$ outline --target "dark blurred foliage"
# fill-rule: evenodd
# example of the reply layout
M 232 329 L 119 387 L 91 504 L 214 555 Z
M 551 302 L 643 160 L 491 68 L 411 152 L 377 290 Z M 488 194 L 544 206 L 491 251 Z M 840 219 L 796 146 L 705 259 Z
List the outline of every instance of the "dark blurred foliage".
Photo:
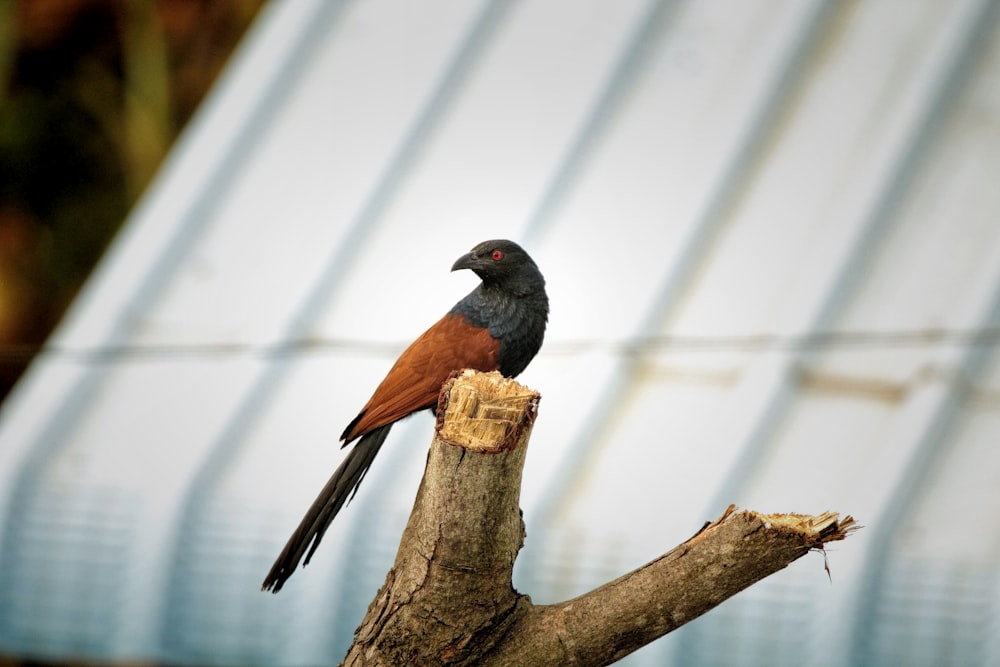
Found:
M 70 661 L 62 662 L 53 662 L 7 658 L 0 656 L 0 667 L 112 667 L 91 662 Z M 113 667 L 153 667 L 145 663 L 118 663 Z M 145 0 L 135 0 L 138 1 L 147 1 Z
M 31 350 L 42 344 L 80 287 L 173 142 L 198 105 L 265 0 L 0 0 L 0 350 Z M 26 367 L 30 354 L 0 354 L 0 402 Z

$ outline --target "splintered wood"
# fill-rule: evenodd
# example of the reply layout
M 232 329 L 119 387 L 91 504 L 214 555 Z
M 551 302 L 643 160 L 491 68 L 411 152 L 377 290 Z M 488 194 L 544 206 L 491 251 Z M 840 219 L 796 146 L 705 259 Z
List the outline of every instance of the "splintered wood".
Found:
M 539 394 L 512 380 L 504 378 L 499 372 L 483 373 L 466 370 L 445 382 L 438 407 L 438 434 L 441 439 L 473 451 L 492 452 L 506 451 L 516 446 L 525 426 L 532 423 L 536 414 Z
M 837 513 L 831 512 L 825 512 L 819 515 L 785 514 L 770 514 L 754 513 L 764 522 L 765 528 L 788 529 L 802 535 L 807 542 L 814 542 L 814 548 L 821 548 L 824 543 L 845 539 L 848 534 L 859 528 L 854 518 L 848 515 L 841 521 Z

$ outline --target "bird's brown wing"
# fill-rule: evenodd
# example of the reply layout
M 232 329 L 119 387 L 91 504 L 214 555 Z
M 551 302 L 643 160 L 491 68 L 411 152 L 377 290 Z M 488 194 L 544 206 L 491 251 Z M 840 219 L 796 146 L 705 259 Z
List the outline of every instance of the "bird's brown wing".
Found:
M 482 371 L 490 371 L 499 369 L 500 342 L 490 335 L 488 329 L 473 326 L 461 316 L 448 314 L 419 337 L 403 352 L 357 417 L 348 426 L 341 437 L 345 444 L 375 429 L 398 420 L 414 412 L 436 405 L 441 386 L 453 371 L 469 368 Z

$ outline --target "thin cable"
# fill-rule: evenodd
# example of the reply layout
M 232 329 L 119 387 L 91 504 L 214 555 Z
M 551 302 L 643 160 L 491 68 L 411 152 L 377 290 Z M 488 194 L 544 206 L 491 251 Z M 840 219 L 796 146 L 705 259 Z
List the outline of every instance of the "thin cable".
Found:
M 594 352 L 604 352 L 628 357 L 645 356 L 674 352 L 793 352 L 807 350 L 842 349 L 893 349 L 901 347 L 994 346 L 1000 343 L 1000 326 L 972 329 L 933 328 L 898 330 L 853 330 L 814 332 L 800 335 L 769 333 L 734 335 L 663 335 L 622 340 L 594 339 L 555 341 L 544 345 L 542 352 L 549 356 L 577 356 Z M 224 360 L 236 358 L 274 358 L 348 352 L 368 356 L 393 358 L 404 349 L 406 343 L 340 338 L 283 341 L 274 343 L 177 343 L 76 347 L 57 345 L 0 345 L 0 365 L 23 364 L 36 357 L 88 363 L 110 363 L 126 360 Z

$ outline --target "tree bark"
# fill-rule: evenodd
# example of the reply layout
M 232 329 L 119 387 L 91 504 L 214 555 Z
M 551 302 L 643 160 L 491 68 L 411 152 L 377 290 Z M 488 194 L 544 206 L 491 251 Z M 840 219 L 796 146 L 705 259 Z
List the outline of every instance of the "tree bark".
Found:
M 441 391 L 436 432 L 419 492 L 393 566 L 360 625 L 345 660 L 345 665 L 608 665 L 709 610 L 732 595 L 830 541 L 840 540 L 856 528 L 853 518 L 827 513 L 817 516 L 763 514 L 731 508 L 684 543 L 642 567 L 577 598 L 553 605 L 537 605 L 511 586 L 513 564 L 525 537 L 519 506 L 521 474 L 540 395 L 497 373 L 483 374 L 466 371 L 449 380 Z

